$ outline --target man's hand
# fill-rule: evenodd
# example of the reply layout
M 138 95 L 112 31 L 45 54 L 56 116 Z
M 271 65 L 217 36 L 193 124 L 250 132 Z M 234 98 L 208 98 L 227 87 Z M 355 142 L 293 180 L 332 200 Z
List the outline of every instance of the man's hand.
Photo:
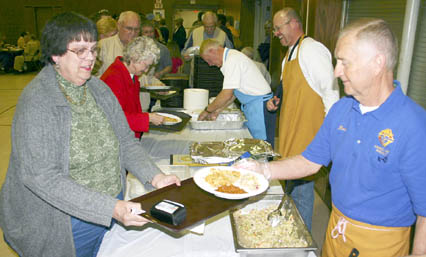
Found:
M 113 218 L 122 223 L 123 225 L 128 226 L 142 226 L 150 221 L 146 219 L 139 215 L 132 213 L 132 209 L 137 210 L 135 211 L 141 210 L 141 204 L 128 201 L 118 200 L 114 208 L 113 214 Z
M 270 111 L 276 111 L 278 108 L 280 102 L 280 98 L 279 98 L 276 96 L 272 97 L 274 98 L 269 99 L 266 105 L 267 109 Z
M 180 180 L 177 176 L 173 175 L 167 175 L 162 173 L 155 175 L 151 183 L 154 187 L 158 189 L 172 184 L 177 184 L 175 185 L 180 186 L 181 185 Z

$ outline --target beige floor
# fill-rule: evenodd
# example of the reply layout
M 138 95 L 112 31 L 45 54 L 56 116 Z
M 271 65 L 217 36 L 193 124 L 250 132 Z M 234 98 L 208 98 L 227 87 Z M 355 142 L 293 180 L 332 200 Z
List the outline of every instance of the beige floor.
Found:
M 5 177 L 9 160 L 10 150 L 10 137 L 11 125 L 15 108 L 18 98 L 26 84 L 35 76 L 35 73 L 31 73 L 20 75 L 8 74 L 0 74 L 0 184 L 3 184 Z M 315 241 L 316 241 L 320 248 L 322 244 L 329 215 L 329 210 L 319 197 L 315 197 L 315 202 L 312 233 Z M 0 232 L 0 257 L 14 257 L 18 256 L 4 243 L 1 229 Z

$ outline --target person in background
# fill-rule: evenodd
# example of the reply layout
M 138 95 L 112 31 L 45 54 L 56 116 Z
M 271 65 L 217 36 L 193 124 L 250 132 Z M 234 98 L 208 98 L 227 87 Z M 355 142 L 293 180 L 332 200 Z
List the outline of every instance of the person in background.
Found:
M 110 14 L 109 10 L 106 9 L 102 9 L 93 14 L 88 17 L 96 24 L 100 19 L 102 19 L 104 17 L 112 17 L 111 12 Z
M 158 64 L 153 66 L 154 75 L 157 79 L 161 79 L 165 74 L 169 73 L 172 69 L 172 62 L 171 58 L 170 53 L 167 47 L 155 39 L 155 29 L 153 24 L 149 22 L 148 22 L 141 24 L 141 34 L 148 37 L 153 38 L 157 46 L 160 50 L 160 57 L 158 61 Z
M 198 12 L 197 16 L 197 20 L 193 22 L 192 27 L 195 28 L 203 25 L 202 18 L 205 13 L 204 11 L 199 11 L 201 12 Z
M 234 17 L 229 15 L 230 16 L 226 16 L 226 26 L 231 32 L 234 38 L 239 38 L 239 34 L 238 30 L 234 27 Z
M 207 39 L 214 39 L 220 43 L 221 45 L 231 49 L 234 47 L 232 43 L 227 36 L 221 29 L 217 28 L 217 17 L 215 13 L 208 11 L 202 17 L 202 21 L 203 25 L 193 30 L 193 31 L 188 38 L 185 44 L 183 51 L 184 60 L 188 60 L 192 59 L 189 53 L 186 52 L 187 49 L 194 46 L 200 46 L 203 41 Z
M 365 18 L 349 23 L 339 34 L 335 51 L 337 62 L 333 74 L 342 81 L 346 96 L 332 106 L 315 138 L 301 154 L 283 160 L 271 162 L 267 165 L 249 161 L 235 165 L 261 172 L 271 179 L 294 179 L 308 176 L 317 172 L 322 165 L 326 166 L 332 161 L 330 177 L 332 208 L 321 256 L 405 256 L 409 254 L 411 225 L 415 224 L 415 230 L 412 251 L 412 256 L 426 256 L 426 191 L 423 187 L 426 183 L 426 161 L 424 157 L 426 150 L 426 111 L 403 93 L 400 82 L 392 78 L 398 59 L 398 41 L 389 26 L 383 19 Z M 259 168 L 265 168 L 262 172 Z
M 98 32 L 98 36 L 99 40 L 101 40 L 105 38 L 111 37 L 117 34 L 118 31 L 117 24 L 116 20 L 109 16 L 105 16 L 101 18 L 96 22 L 96 24 Z
M 175 21 L 175 29 L 173 35 L 173 41 L 177 42 L 177 43 L 179 46 L 180 51 L 183 49 L 186 41 L 186 31 L 183 25 L 183 19 L 181 18 L 177 18 Z
M 4 47 L 6 40 L 6 35 L 0 32 L 0 47 Z
M 161 33 L 163 39 L 162 42 L 163 44 L 167 45 L 167 44 L 169 37 L 169 30 L 166 25 L 166 20 L 163 18 L 162 18 L 159 23 L 159 29 Z
M 284 8 L 276 13 L 273 18 L 274 34 L 280 41 L 281 45 L 289 47 L 282 64 L 281 84 L 277 89 L 276 95 L 268 103 L 268 110 L 274 111 L 280 108 L 278 151 L 283 158 L 300 154 L 312 140 L 319 129 L 327 113 L 331 107 L 339 98 L 339 92 L 336 81 L 333 77 L 333 70 L 330 52 L 322 43 L 304 35 L 301 18 L 293 8 Z M 295 186 L 291 194 L 307 227 L 311 229 L 314 198 L 314 183 L 313 178 L 306 178 L 302 180 L 288 181 L 281 181 L 282 185 L 291 183 Z
M 135 37 L 139 36 L 140 30 L 140 16 L 136 13 L 132 11 L 125 11 L 120 14 L 117 24 L 118 29 L 118 33 L 114 36 L 100 40 L 99 43 L 99 52 L 98 59 L 102 64 L 97 73 L 95 74 L 99 77 L 103 74 L 106 69 L 112 64 L 117 56 L 123 56 L 123 48 Z
M 162 124 L 164 117 L 155 113 L 147 113 L 142 111 L 139 95 L 140 89 L 139 76 L 148 71 L 149 67 L 157 62 L 160 57 L 160 50 L 154 40 L 144 36 L 135 38 L 124 48 L 123 57 L 118 56 L 113 64 L 111 64 L 101 77 L 101 78 L 111 89 L 117 98 L 126 116 L 129 126 L 135 133 L 135 138 L 140 138 L 142 132 L 148 132 L 150 122 L 156 125 Z
M 172 68 L 171 73 L 177 73 L 181 70 L 183 63 L 182 57 L 180 51 L 178 44 L 174 41 L 169 41 L 167 45 L 167 49 L 168 48 L 171 55 L 172 63 Z
M 234 17 L 229 15 L 230 16 L 226 16 L 226 26 L 231 32 L 233 36 L 233 41 L 235 49 L 241 49 L 242 45 L 242 43 L 239 37 L 240 37 L 239 32 L 234 26 Z
M 274 133 L 275 127 L 270 125 L 272 120 L 274 122 L 277 114 L 266 111 L 266 102 L 273 96 L 270 86 L 252 60 L 242 53 L 236 50 L 225 48 L 217 41 L 213 39 L 208 39 L 202 42 L 200 50 L 200 56 L 207 62 L 209 66 L 218 66 L 224 77 L 223 84 L 223 88 L 212 103 L 209 104 L 199 116 L 198 120 L 215 120 L 220 112 L 230 104 L 237 98 L 241 104 L 241 109 L 247 119 L 246 127 L 247 126 L 253 138 L 265 140 L 274 146 Z
M 40 51 L 40 43 L 37 39 L 34 34 L 30 34 L 30 39 L 25 46 L 23 55 L 17 56 L 15 57 L 14 62 L 14 70 L 20 73 L 27 69 L 29 69 L 25 63 L 29 63 L 39 61 L 40 59 L 41 52 Z
M 218 22 L 217 26 L 225 32 L 228 38 L 234 46 L 234 44 L 233 35 L 230 29 L 227 28 L 226 23 L 227 22 L 226 17 L 224 14 L 217 14 Z
M 12 148 L 7 175 L 0 193 L 0 226 L 4 234 L 5 241 L 21 256 L 50 256 L 91 257 L 96 255 L 105 232 L 117 221 L 127 226 L 141 226 L 147 223 L 147 219 L 135 214 L 141 210 L 141 204 L 122 200 L 125 187 L 126 169 L 144 183 L 150 183 L 157 188 L 180 182 L 176 176 L 163 174 L 150 158 L 129 128 L 122 110 L 115 96 L 102 81 L 90 74 L 96 58 L 97 31 L 94 22 L 87 18 L 72 12 L 66 12 L 56 16 L 47 22 L 42 33 L 42 59 L 46 66 L 24 89 L 16 107 L 12 128 Z
M 29 34 L 30 36 L 29 32 L 22 32 L 20 35 L 20 36 L 17 41 L 17 47 L 22 49 L 26 49 L 25 48 L 26 43 L 29 41 Z
M 269 60 L 270 48 L 271 40 L 272 24 L 270 20 L 267 20 L 264 25 L 265 37 L 264 42 L 260 44 L 259 45 L 257 49 L 259 53 L 259 54 L 263 64 L 264 63 L 268 70 L 269 70 Z
M 271 77 L 268 70 L 267 70 L 265 65 L 262 63 L 254 60 L 254 58 L 255 50 L 251 47 L 245 47 L 240 51 L 243 53 L 252 60 L 256 65 L 270 86 L 271 82 Z

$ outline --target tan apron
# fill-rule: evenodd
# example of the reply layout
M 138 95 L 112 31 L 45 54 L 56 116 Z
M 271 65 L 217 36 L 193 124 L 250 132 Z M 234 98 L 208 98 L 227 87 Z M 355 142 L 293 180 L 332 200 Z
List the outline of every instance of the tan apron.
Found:
M 279 135 L 278 150 L 283 158 L 301 154 L 313 139 L 323 122 L 325 115 L 324 110 L 325 108 L 321 98 L 309 85 L 304 76 L 299 63 L 299 53 L 304 37 L 304 35 L 300 40 L 295 59 L 286 62 L 282 74 L 283 92 L 282 103 L 280 111 L 279 130 Z M 290 52 L 289 48 L 285 57 L 287 59 Z M 313 175 L 304 179 L 312 179 Z
M 351 219 L 345 216 L 333 205 L 327 229 L 326 236 L 322 251 L 322 257 L 342 257 L 353 256 L 368 257 L 372 256 L 377 257 L 407 256 L 409 252 L 409 240 L 411 227 L 387 227 L 371 225 Z
M 322 124 L 325 115 L 324 110 L 324 105 L 321 98 L 309 85 L 304 76 L 299 63 L 299 51 L 304 38 L 302 37 L 299 43 L 295 59 L 286 62 L 282 73 L 283 91 L 282 103 L 280 111 L 279 138 L 279 142 L 278 149 L 283 158 L 296 155 L 301 154 L 313 139 Z M 288 58 L 289 50 L 284 58 Z

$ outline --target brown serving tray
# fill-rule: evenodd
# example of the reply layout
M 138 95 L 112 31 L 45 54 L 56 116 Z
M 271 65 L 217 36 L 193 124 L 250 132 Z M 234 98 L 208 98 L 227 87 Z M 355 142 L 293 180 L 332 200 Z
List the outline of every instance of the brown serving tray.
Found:
M 138 202 L 142 204 L 142 209 L 148 211 L 143 216 L 164 227 L 174 232 L 178 232 L 200 224 L 205 220 L 210 218 L 227 210 L 238 206 L 246 202 L 248 199 L 236 200 L 230 200 L 217 197 L 203 190 L 196 185 L 192 177 L 191 178 L 181 181 L 181 186 L 176 186 L 175 184 L 156 190 L 144 195 L 130 200 L 133 202 Z M 149 215 L 149 211 L 152 206 L 165 199 L 173 201 L 183 204 L 186 208 L 187 214 L 185 221 L 179 225 L 176 226 L 162 222 Z

